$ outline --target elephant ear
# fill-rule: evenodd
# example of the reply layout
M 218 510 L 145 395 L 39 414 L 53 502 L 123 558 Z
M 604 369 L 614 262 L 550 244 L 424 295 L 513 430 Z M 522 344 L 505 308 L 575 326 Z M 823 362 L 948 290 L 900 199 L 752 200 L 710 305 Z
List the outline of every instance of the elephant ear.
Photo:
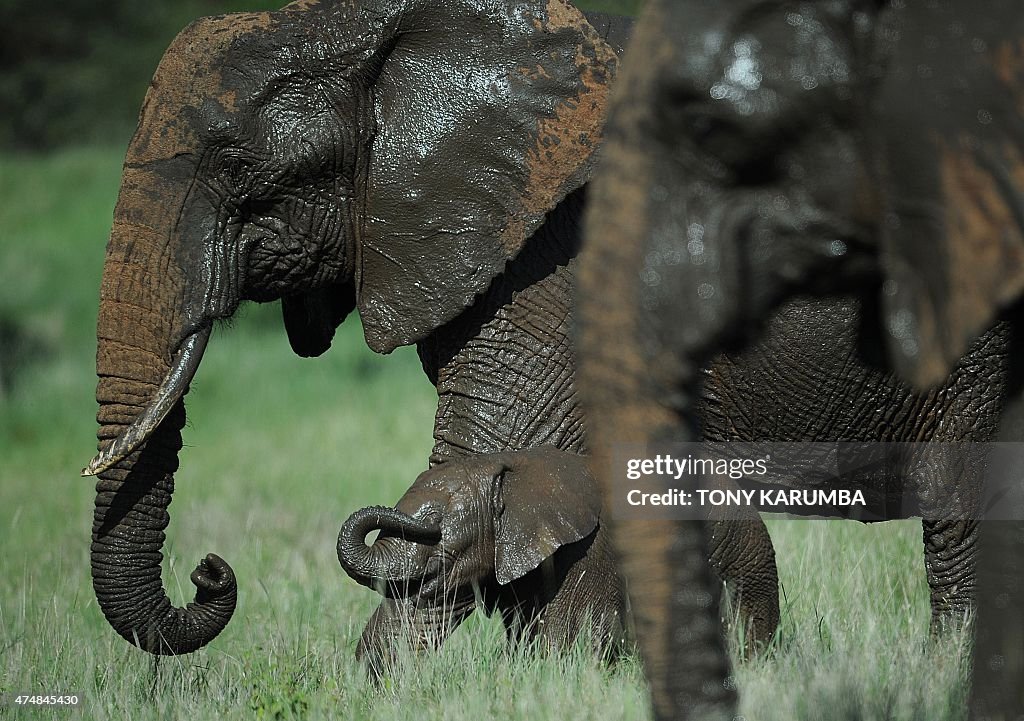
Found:
M 510 3 L 491 0 L 461 0 L 457 2 L 412 4 L 397 15 L 397 28 L 373 86 L 376 133 L 372 144 L 357 282 L 357 300 L 367 342 L 373 350 L 384 353 L 422 339 L 463 311 L 493 280 L 565 195 L 587 182 L 601 134 L 608 88 L 617 67 L 616 56 L 576 9 L 561 0 Z
M 601 504 L 596 482 L 589 473 L 585 458 L 550 446 L 510 453 L 509 469 L 495 478 L 494 494 L 495 516 L 495 575 L 499 584 L 505 585 L 527 574 L 553 555 L 560 547 L 580 540 L 591 534 L 599 525 Z
M 988 329 L 1000 309 L 1013 302 L 1024 289 L 1024 17 L 1018 0 L 982 0 L 971 3 L 906 3 L 888 18 L 896 27 L 888 36 L 898 38 L 878 100 L 878 116 L 871 125 L 878 134 L 883 166 L 881 195 L 887 203 L 881 243 L 886 276 L 882 297 L 883 313 L 893 363 L 904 378 L 923 388 L 943 380 L 974 339 Z
M 332 285 L 299 294 L 282 297 L 282 310 L 289 341 L 295 353 L 303 357 L 313 357 L 322 355 L 330 346 L 336 329 L 356 305 L 354 287 L 350 283 Z

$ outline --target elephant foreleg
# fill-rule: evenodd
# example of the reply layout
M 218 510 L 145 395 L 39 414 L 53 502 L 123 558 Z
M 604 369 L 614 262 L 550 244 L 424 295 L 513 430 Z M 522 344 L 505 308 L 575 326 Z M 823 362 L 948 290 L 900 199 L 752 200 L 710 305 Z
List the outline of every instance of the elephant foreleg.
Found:
M 392 675 L 403 653 L 417 653 L 422 651 L 439 649 L 451 634 L 473 611 L 476 605 L 473 599 L 451 603 L 425 606 L 422 601 L 418 604 L 413 600 L 387 598 L 382 601 L 365 626 L 356 650 L 356 657 L 367 665 L 371 678 L 378 679 Z
M 711 564 L 726 585 L 733 608 L 733 614 L 744 629 L 744 653 L 752 652 L 768 643 L 776 631 L 780 617 L 777 569 L 773 544 L 763 520 L 756 517 L 748 520 L 718 520 L 711 523 L 710 554 Z
M 931 629 L 934 634 L 947 625 L 957 626 L 963 623 L 968 613 L 974 609 L 976 590 L 977 545 L 980 509 L 981 469 L 985 467 L 984 459 L 973 457 L 974 445 L 942 444 L 935 448 L 925 450 L 915 473 L 921 477 L 917 483 L 922 521 L 926 576 L 930 591 Z

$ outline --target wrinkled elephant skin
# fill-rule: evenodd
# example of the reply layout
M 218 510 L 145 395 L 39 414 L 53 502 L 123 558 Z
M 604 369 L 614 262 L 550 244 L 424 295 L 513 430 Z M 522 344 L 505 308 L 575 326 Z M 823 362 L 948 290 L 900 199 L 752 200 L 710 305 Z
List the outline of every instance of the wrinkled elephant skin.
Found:
M 1024 16 L 1013 2 L 889 3 L 862 0 L 784 5 L 757 0 L 666 2 L 652 0 L 637 28 L 609 114 L 603 165 L 591 186 L 585 249 L 580 260 L 580 388 L 588 414 L 593 468 L 608 499 L 613 443 L 688 442 L 709 435 L 824 441 L 835 431 L 885 430 L 876 440 L 988 440 L 994 434 L 1002 398 L 1015 392 L 1016 360 L 1005 323 L 988 330 L 1021 291 L 1022 183 L 1020 154 L 1024 135 L 1020 52 Z M 702 588 L 705 573 L 695 559 L 713 533 L 698 523 L 614 522 L 610 529 L 628 581 L 644 578 L 645 586 L 629 588 L 658 718 L 730 718 L 735 709 L 724 652 L 706 621 L 710 598 L 678 593 L 681 582 Z M 933 609 L 957 615 L 972 596 L 977 522 L 950 523 L 939 508 L 924 505 L 926 554 Z M 851 420 L 806 392 L 802 400 L 785 389 L 806 380 L 817 391 L 823 378 L 802 354 L 823 344 L 825 355 L 848 360 L 868 354 L 882 367 L 865 406 L 893 418 Z M 824 296 L 848 313 L 851 298 L 861 314 L 853 335 L 858 354 L 846 354 L 850 333 L 817 330 L 818 345 L 786 345 L 785 320 L 796 296 Z M 732 360 L 705 370 L 724 350 L 758 365 L 759 346 L 767 338 L 766 362 L 800 369 L 779 386 L 765 385 L 753 419 L 719 411 L 740 396 L 758 397 Z M 937 500 L 946 481 L 971 494 L 980 479 L 931 479 L 918 491 Z M 801 415 L 808 421 L 804 438 L 788 433 Z M 840 373 L 862 374 L 856 362 Z M 886 352 L 872 353 L 866 338 Z
M 278 11 L 203 18 L 188 27 L 171 44 L 154 75 L 126 159 L 101 283 L 97 349 L 99 453 L 84 472 L 98 477 L 91 561 L 99 607 L 120 636 L 154 654 L 182 654 L 204 646 L 225 627 L 235 607 L 237 587 L 229 564 L 210 553 L 192 575 L 197 597 L 185 608 L 174 608 L 162 587 L 160 567 L 187 392 L 215 321 L 231 316 L 242 301 L 281 301 L 288 337 L 297 354 L 312 357 L 328 349 L 337 324 L 358 309 L 369 347 L 381 353 L 419 342 L 425 366 L 440 391 L 434 462 L 478 451 L 512 450 L 547 443 L 579 451 L 583 427 L 566 371 L 560 384 L 546 369 L 569 351 L 565 314 L 549 316 L 543 337 L 521 313 L 547 291 L 522 292 L 530 282 L 566 285 L 565 268 L 577 245 L 578 188 L 587 180 L 600 133 L 608 84 L 616 72 L 616 54 L 577 10 L 561 1 L 508 3 L 491 0 L 453 0 L 443 3 L 301 0 Z M 482 365 L 506 367 L 501 383 L 483 382 Z M 498 358 L 489 338 L 499 334 L 511 339 Z M 533 352 L 539 341 L 556 349 L 551 359 Z

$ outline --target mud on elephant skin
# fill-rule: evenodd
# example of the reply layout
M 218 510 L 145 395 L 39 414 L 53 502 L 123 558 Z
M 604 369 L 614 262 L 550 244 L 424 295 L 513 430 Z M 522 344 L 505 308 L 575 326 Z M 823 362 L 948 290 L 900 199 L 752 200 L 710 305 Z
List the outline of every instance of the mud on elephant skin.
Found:
M 104 616 L 121 636 L 153 654 L 182 654 L 203 647 L 227 625 L 238 593 L 231 567 L 211 553 L 191 574 L 197 597 L 185 608 L 175 608 L 162 586 L 160 564 L 185 416 L 183 399 L 197 370 L 214 322 L 232 315 L 241 302 L 281 300 L 288 337 L 297 354 L 314 357 L 329 348 L 337 324 L 358 309 L 369 347 L 384 354 L 403 344 L 420 343 L 426 369 L 439 391 L 434 462 L 474 452 L 513 449 L 550 442 L 570 451 L 582 445 L 582 423 L 568 379 L 555 384 L 543 364 L 562 364 L 569 347 L 563 312 L 544 315 L 561 348 L 526 317 L 544 287 L 529 294 L 521 282 L 565 284 L 564 268 L 576 244 L 577 189 L 588 179 L 603 116 L 606 89 L 616 70 L 616 54 L 577 10 L 561 1 L 456 0 L 440 3 L 370 0 L 299 0 L 276 12 L 237 14 L 200 19 L 177 36 L 156 70 L 126 157 L 100 291 L 97 349 L 99 452 L 84 472 L 98 477 L 91 554 L 94 589 Z M 470 371 L 477 365 L 504 369 L 499 382 Z M 555 349 L 546 356 L 535 351 L 544 343 Z M 486 290 L 491 306 L 477 305 Z
M 613 655 L 623 640 L 626 602 L 600 516 L 600 496 L 583 457 L 544 446 L 518 452 L 485 454 L 449 461 L 422 473 L 393 508 L 367 507 L 354 512 L 344 524 L 338 537 L 338 558 L 348 576 L 386 596 L 364 629 L 356 652 L 377 676 L 386 672 L 402 648 L 437 648 L 478 606 L 486 615 L 501 614 L 510 642 L 538 641 L 554 648 L 566 648 L 582 633 L 588 634 L 599 653 Z M 375 541 L 367 547 L 365 537 L 373 531 L 381 531 Z
M 904 420 L 922 413 L 917 401 L 936 402 L 942 382 L 961 386 L 966 406 L 920 417 L 921 431 L 962 427 L 977 441 L 992 436 L 1005 388 L 986 403 L 971 390 L 1006 375 L 1006 328 L 988 331 L 1024 287 L 1024 227 L 1020 185 L 1024 128 L 1020 43 L 1024 19 L 1014 1 L 895 3 L 856 0 L 828 3 L 776 3 L 759 0 L 665 2 L 651 0 L 628 51 L 607 126 L 603 166 L 591 185 L 585 249 L 580 259 L 580 388 L 590 419 L 588 440 L 604 493 L 610 493 L 610 446 L 614 442 L 693 441 L 703 432 L 707 365 L 724 351 L 750 356 L 793 296 L 853 297 L 864 311 L 859 336 L 885 348 L 878 363 L 899 373 L 884 385 L 919 391 L 892 406 Z M 707 624 L 707 605 L 672 594 L 680 578 L 701 582 L 699 556 L 708 543 L 708 529 L 689 523 L 671 529 L 633 522 L 611 525 L 626 577 L 649 581 L 632 600 L 658 718 L 730 718 L 736 709 L 724 653 Z M 924 525 L 934 611 L 951 592 L 956 610 L 971 593 L 955 580 L 973 577 L 976 524 L 949 524 L 940 502 Z M 787 382 L 820 388 L 820 378 L 800 373 Z M 815 341 L 828 347 L 849 337 L 824 333 Z M 825 405 L 810 408 L 810 418 L 836 410 Z M 667 632 L 681 622 L 690 624 L 685 635 Z M 988 360 L 960 362 L 965 351 Z M 798 407 L 777 409 L 790 417 L 802 413 Z

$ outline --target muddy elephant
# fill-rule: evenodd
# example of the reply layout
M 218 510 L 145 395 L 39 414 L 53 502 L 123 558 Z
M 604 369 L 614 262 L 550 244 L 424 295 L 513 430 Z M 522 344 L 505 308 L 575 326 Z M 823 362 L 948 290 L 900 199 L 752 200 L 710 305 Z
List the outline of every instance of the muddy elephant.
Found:
M 102 613 L 121 637 L 153 654 L 183 654 L 204 646 L 226 626 L 236 605 L 237 585 L 229 564 L 210 553 L 192 573 L 196 599 L 184 608 L 173 607 L 162 586 L 160 566 L 185 411 L 183 401 L 216 320 L 230 317 L 243 301 L 281 301 L 285 328 L 295 353 L 314 357 L 329 348 L 336 326 L 357 309 L 370 347 L 381 354 L 414 342 L 439 397 L 431 464 L 472 454 L 550 445 L 570 454 L 583 450 L 583 424 L 571 380 L 568 307 L 551 298 L 568 298 L 569 264 L 576 254 L 582 192 L 600 136 L 607 88 L 616 71 L 616 53 L 576 9 L 559 0 L 508 3 L 495 0 L 455 0 L 443 3 L 299 0 L 276 12 L 229 15 L 198 20 L 175 38 L 156 70 L 128 149 L 103 272 L 97 336 L 99 452 L 83 472 L 98 477 L 91 554 L 93 584 Z
M 377 676 L 387 671 L 402 648 L 437 648 L 478 607 L 487 615 L 501 614 L 510 643 L 537 641 L 552 648 L 565 649 L 585 632 L 598 654 L 613 658 L 624 640 L 625 598 L 606 532 L 601 529 L 600 497 L 584 457 L 543 446 L 518 452 L 482 454 L 438 465 L 420 475 L 394 508 L 368 507 L 354 512 L 344 524 L 338 537 L 338 560 L 351 578 L 386 595 L 365 627 L 356 653 Z M 368 547 L 364 538 L 373 531 L 381 532 Z
M 990 343 L 996 319 L 1005 318 L 995 334 L 1011 334 L 1019 319 L 1017 299 L 1024 284 L 1024 186 L 1021 41 L 1024 17 L 1013 2 L 892 3 L 854 0 L 832 3 L 774 3 L 757 0 L 653 2 L 646 10 L 624 62 L 606 133 L 604 162 L 591 187 L 585 249 L 580 260 L 580 388 L 587 411 L 595 473 L 610 504 L 616 487 L 610 465 L 615 442 L 694 441 L 705 431 L 701 408 L 708 384 L 707 365 L 723 351 L 751 354 L 798 295 L 854 301 L 863 309 L 856 346 L 884 370 L 929 398 L 952 372 L 973 373 L 978 367 L 958 359 Z M 658 718 L 731 718 L 735 703 L 723 649 L 711 642 L 706 598 L 674 592 L 681 582 L 700 581 L 710 529 L 697 521 L 674 526 L 609 520 L 627 580 L 644 578 L 643 592 L 630 594 Z M 977 516 L 963 524 L 942 513 L 928 521 L 948 529 L 937 537 L 929 573 L 974 557 Z M 1019 395 L 1019 342 L 1010 339 L 1006 397 Z M 963 419 L 970 425 L 981 419 L 982 441 L 994 431 L 998 403 Z M 826 332 L 817 339 L 826 351 L 845 339 Z M 800 407 L 813 425 L 828 406 Z M 800 373 L 789 382 L 817 384 L 816 375 Z M 988 642 L 1004 648 L 1007 635 L 994 631 Z M 1020 648 L 1006 656 L 1019 664 Z

